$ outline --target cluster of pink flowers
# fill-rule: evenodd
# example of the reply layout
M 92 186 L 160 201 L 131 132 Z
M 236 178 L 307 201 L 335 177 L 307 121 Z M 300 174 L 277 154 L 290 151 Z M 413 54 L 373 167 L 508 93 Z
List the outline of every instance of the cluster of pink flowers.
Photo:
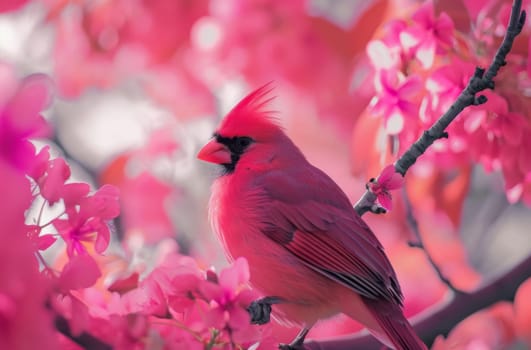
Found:
M 368 47 L 368 53 L 375 70 L 374 83 L 376 94 L 371 103 L 372 113 L 383 118 L 383 127 L 388 135 L 399 142 L 399 153 L 407 148 L 448 109 L 466 85 L 476 66 L 486 67 L 495 53 L 505 29 L 498 24 L 507 23 L 510 7 L 509 3 L 500 4 L 498 18 L 493 18 L 492 7 L 486 5 L 471 12 L 477 21 L 472 32 L 464 34 L 455 28 L 452 19 L 443 12 L 436 16 L 433 1 L 427 1 L 414 12 L 410 19 L 397 19 L 387 25 L 384 37 L 380 40 L 373 40 Z M 508 55 L 508 63 L 496 78 L 496 90 L 484 92 L 489 101 L 485 104 L 466 109 L 449 128 L 450 138 L 437 141 L 423 159 L 448 169 L 475 162 L 481 163 L 487 171 L 499 170 L 503 173 L 508 201 L 513 203 L 521 199 L 531 205 L 531 158 L 526 150 L 531 144 L 531 124 L 527 116 L 529 101 L 514 94 L 530 83 L 527 73 L 527 57 L 515 50 Z
M 246 307 L 259 296 L 248 287 L 249 270 L 243 258 L 216 274 L 201 258 L 218 249 L 204 239 L 207 223 L 205 210 L 186 225 L 189 235 L 181 234 L 178 205 L 190 199 L 178 184 L 166 182 L 149 166 L 157 159 L 186 151 L 169 126 L 188 118 L 216 115 L 215 94 L 230 81 L 244 81 L 250 88 L 273 80 L 280 105 L 297 140 L 313 146 L 305 150 L 314 158 L 317 148 L 328 170 L 350 178 L 342 156 L 353 129 L 353 172 L 373 175 L 405 149 L 453 103 L 477 65 L 487 67 L 504 33 L 510 8 L 510 0 L 378 1 L 351 8 L 353 17 L 342 27 L 325 11 L 314 10 L 320 2 L 303 0 L 135 0 L 93 1 L 38 0 L 43 20 L 35 28 L 51 27 L 55 30 L 51 48 L 54 81 L 40 73 L 19 80 L 0 61 L 0 231 L 0 349 L 79 349 L 75 342 L 92 337 L 117 349 L 271 349 L 293 337 L 296 329 L 250 325 Z M 485 92 L 488 103 L 466 109 L 450 127 L 448 139 L 439 140 L 418 162 L 420 171 L 407 173 L 408 189 L 420 223 L 433 221 L 443 210 L 457 225 L 470 181 L 470 168 L 479 162 L 486 170 L 502 172 L 509 201 L 531 203 L 531 132 L 529 117 L 529 59 L 526 27 L 496 79 L 496 90 Z M 53 100 L 54 83 L 58 94 L 73 101 L 93 88 L 110 89 L 132 83 L 141 88 L 147 98 L 171 111 L 176 118 L 153 132 L 148 143 L 114 157 L 103 169 L 95 169 L 94 179 L 103 185 L 96 189 L 83 182 L 76 182 L 67 160 L 57 156 L 53 143 L 47 140 L 53 130 L 41 114 Z M 472 346 L 487 348 L 508 345 L 517 337 L 529 342 L 531 305 L 526 297 L 531 287 L 529 279 L 520 289 L 515 302 L 478 313 L 458 325 L 446 340 L 438 339 L 434 348 L 443 349 L 464 338 Z M 382 236 L 406 291 L 406 312 L 410 315 L 441 298 L 444 290 L 421 258 L 391 236 L 404 232 L 403 207 L 398 200 L 394 212 L 372 224 L 376 232 L 392 232 Z M 452 279 L 470 286 L 480 278 L 471 268 L 459 238 L 450 241 L 442 228 L 437 241 L 439 260 L 456 272 Z M 391 191 L 400 188 L 405 180 L 389 165 L 369 186 L 381 206 L 392 209 Z M 340 318 L 316 325 L 309 337 L 317 338 L 349 333 L 360 326 Z M 309 125 L 318 125 L 317 115 L 339 127 L 322 135 L 338 135 L 337 140 L 315 139 Z M 160 249 L 153 264 L 138 260 L 131 243 L 136 239 L 153 249 Z M 0 1 L 0 13 L 15 12 L 39 7 L 26 0 Z M 388 23 L 380 40 L 374 40 L 380 26 L 397 7 L 411 15 Z M 439 10 L 466 7 L 466 21 Z M 121 236 L 114 237 L 111 223 L 117 216 Z M 425 229 L 427 239 L 438 235 Z M 56 324 L 67 322 L 69 332 Z M 329 161 L 332 148 L 337 161 Z M 385 149 L 377 142 L 387 140 Z M 368 63 L 375 69 L 368 75 Z
M 55 28 L 57 35 L 54 47 L 54 76 L 61 94 L 70 98 L 79 96 L 91 87 L 110 88 L 129 80 L 134 75 L 134 82 L 138 84 L 156 101 L 172 110 L 177 117 L 184 118 L 212 112 L 214 107 L 213 96 L 199 79 L 195 71 L 196 58 L 191 57 L 190 32 L 195 22 L 207 13 L 208 1 L 200 0 L 191 2 L 180 0 L 133 1 L 69 2 L 54 0 L 47 0 L 48 10 L 47 21 Z
M 202 270 L 193 258 L 173 252 L 166 255 L 152 271 L 140 280 L 138 271 L 119 279 L 114 278 L 114 282 L 105 287 L 95 285 L 58 297 L 54 302 L 54 307 L 66 317 L 78 333 L 84 331 L 111 345 L 116 349 L 144 349 L 159 346 L 169 349 L 227 349 L 248 348 L 256 343 L 256 348 L 264 348 L 263 335 L 267 327 L 258 327 L 250 324 L 250 317 L 245 308 L 258 296 L 248 288 L 249 270 L 245 259 L 239 259 L 231 266 L 216 274 L 213 270 Z
M 258 296 L 248 288 L 249 272 L 246 260 L 239 259 L 218 274 L 211 270 L 202 270 L 193 258 L 183 256 L 175 252 L 170 253 L 139 281 L 139 271 L 133 271 L 125 278 L 118 278 L 111 266 L 119 261 L 105 254 L 112 238 L 108 222 L 120 215 L 119 192 L 114 186 L 104 185 L 94 192 L 86 182 L 71 182 L 71 170 L 64 158 L 51 158 L 49 145 L 37 150 L 31 139 L 50 135 L 50 128 L 41 113 L 49 104 L 52 98 L 52 83 L 46 75 L 32 75 L 17 83 L 15 79 L 0 92 L 2 98 L 0 112 L 0 189 L 5 197 L 1 204 L 0 237 L 4 243 L 0 249 L 0 347 L 8 349 L 21 348 L 56 348 L 60 342 L 66 349 L 73 344 L 69 338 L 85 333 L 97 338 L 117 349 L 142 349 L 158 343 L 168 349 L 247 348 L 261 340 L 264 327 L 251 326 L 246 307 Z M 54 320 L 59 317 L 68 321 L 71 334 L 66 337 L 54 329 Z M 53 209 L 59 209 L 59 215 L 49 215 Z M 56 258 L 44 258 L 51 253 Z M 44 222 L 44 216 L 53 216 Z

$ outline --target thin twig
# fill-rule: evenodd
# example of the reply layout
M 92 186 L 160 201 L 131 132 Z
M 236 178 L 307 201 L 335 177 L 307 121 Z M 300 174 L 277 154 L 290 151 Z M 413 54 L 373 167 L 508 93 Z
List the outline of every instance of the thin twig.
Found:
M 504 38 L 500 46 L 487 71 L 481 67 L 476 67 L 474 74 L 470 79 L 467 85 L 445 114 L 440 117 L 429 129 L 425 131 L 417 141 L 396 161 L 395 166 L 396 171 L 404 176 L 408 170 L 416 161 L 436 140 L 449 137 L 445 130 L 450 124 L 466 107 L 483 104 L 488 100 L 484 95 L 476 96 L 478 93 L 487 89 L 494 89 L 494 82 L 493 80 L 500 68 L 506 64 L 505 58 L 510 51 L 516 37 L 521 31 L 524 25 L 526 17 L 526 12 L 521 10 L 522 0 L 515 0 L 513 3 L 510 21 Z M 376 197 L 370 190 L 367 190 L 354 207 L 360 216 L 369 211 L 374 212 Z
M 416 241 L 412 241 L 408 243 L 411 247 L 419 248 L 424 251 L 426 257 L 429 263 L 438 276 L 439 280 L 447 286 L 452 291 L 457 294 L 465 293 L 454 286 L 450 280 L 445 276 L 438 265 L 434 260 L 430 253 L 426 248 L 415 216 L 413 212 L 413 208 L 410 201 L 405 186 L 403 189 L 403 197 L 405 205 L 406 214 L 406 218 L 411 230 L 415 237 Z

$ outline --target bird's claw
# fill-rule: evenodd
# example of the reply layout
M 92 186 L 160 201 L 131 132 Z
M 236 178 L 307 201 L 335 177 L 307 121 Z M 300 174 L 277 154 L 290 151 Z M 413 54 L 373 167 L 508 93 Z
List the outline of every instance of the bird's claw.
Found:
M 254 301 L 246 308 L 251 317 L 251 324 L 255 324 L 262 325 L 270 322 L 270 317 L 272 309 L 272 304 L 276 304 L 281 302 L 281 299 L 277 297 L 265 297 Z
M 271 304 L 261 302 L 261 300 L 256 300 L 251 303 L 247 309 L 251 317 L 251 323 L 260 325 L 268 323 L 270 320 L 270 314 L 272 310 Z

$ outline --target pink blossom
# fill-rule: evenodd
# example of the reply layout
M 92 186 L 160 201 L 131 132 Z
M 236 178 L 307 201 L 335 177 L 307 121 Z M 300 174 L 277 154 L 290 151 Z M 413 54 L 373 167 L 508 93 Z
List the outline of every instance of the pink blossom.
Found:
M 11 96 L 6 100 L 4 105 L 0 105 L 0 157 L 22 171 L 27 171 L 34 168 L 35 148 L 28 139 L 42 137 L 50 135 L 50 129 L 44 118 L 40 115 L 41 111 L 47 107 L 51 99 L 52 91 L 52 84 L 50 80 L 47 76 L 40 74 L 35 74 L 22 80 Z
M 451 58 L 451 62 L 435 69 L 426 80 L 426 93 L 422 100 L 419 113 L 420 126 L 424 129 L 429 127 L 442 115 L 447 111 L 467 84 L 470 77 L 474 70 L 474 66 L 470 63 L 457 58 Z M 465 165 L 470 161 L 469 134 L 464 131 L 466 124 L 477 118 L 473 117 L 481 109 L 470 108 L 466 108 L 450 125 L 447 131 L 452 136 L 447 139 L 441 139 L 437 140 L 428 152 L 423 155 L 424 161 L 433 162 L 437 162 L 438 166 L 446 168 L 452 168 L 456 166 Z
M 389 191 L 397 189 L 402 187 L 404 182 L 403 176 L 396 171 L 394 165 L 390 165 L 386 166 L 376 180 L 369 183 L 369 187 L 372 192 L 376 194 L 378 202 L 387 210 L 392 210 L 392 197 Z
M 41 231 L 41 227 L 37 225 L 26 225 L 27 235 L 30 240 L 33 244 L 36 250 L 40 250 L 42 251 L 47 249 L 57 240 L 56 236 L 52 234 L 48 234 L 40 235 Z
M 26 236 L 27 228 L 24 224 L 24 214 L 30 203 L 32 196 L 28 179 L 3 158 L 0 156 L 0 191 L 6 200 L 0 201 L 0 262 L 0 349 L 36 349 L 41 348 L 56 349 L 58 345 L 53 325 L 52 315 L 45 305 L 50 292 L 50 286 L 39 272 L 39 267 L 34 255 L 35 248 Z
M 378 70 L 382 69 L 389 70 L 397 70 L 401 71 L 413 57 L 414 53 L 412 49 L 415 44 L 412 44 L 404 34 L 408 26 L 406 20 L 391 20 L 386 26 L 386 32 L 385 37 L 381 40 L 373 40 L 368 43 L 367 48 L 367 54 L 375 68 Z
M 40 189 L 40 193 L 43 198 L 47 200 L 51 206 L 62 199 L 67 207 L 76 204 L 89 193 L 90 189 L 89 185 L 85 183 L 66 183 L 71 174 L 70 168 L 64 159 L 60 158 L 49 160 L 49 148 L 47 145 L 38 153 L 34 160 L 33 168 L 28 171 L 28 175 L 32 177 L 37 183 Z
M 197 19 L 206 14 L 209 3 L 205 0 L 192 1 L 176 0 L 132 1 L 119 0 L 99 2 L 87 7 L 84 3 L 69 3 L 69 6 L 58 7 L 58 11 L 47 18 L 56 26 L 57 42 L 54 48 L 55 73 L 60 91 L 69 96 L 77 96 L 90 86 L 110 87 L 136 73 L 150 77 L 151 69 L 154 68 L 172 72 L 176 69 L 181 70 L 179 64 L 184 60 L 183 55 L 187 50 L 191 27 Z M 156 89 L 155 84 L 148 80 L 148 89 Z M 77 68 L 83 66 L 83 71 Z
M 204 297 L 210 301 L 210 309 L 206 314 L 205 324 L 221 329 L 229 327 L 237 342 L 246 342 L 258 339 L 257 328 L 250 325 L 250 317 L 246 309 L 252 300 L 256 298 L 255 294 L 246 289 L 246 285 L 249 280 L 249 269 L 248 264 L 245 258 L 238 258 L 231 266 L 221 271 L 217 282 L 205 280 L 201 285 L 200 289 Z
M 424 109 L 420 115 L 423 122 L 428 126 L 432 123 L 446 111 L 465 87 L 474 71 L 474 66 L 471 62 L 462 60 L 458 58 L 453 57 L 449 63 L 435 69 L 426 80 L 426 90 L 428 93 L 425 97 L 423 103 L 429 107 Z
M 101 272 L 94 258 L 87 254 L 79 254 L 71 257 L 67 263 L 63 268 L 59 277 L 58 284 L 59 288 L 64 292 L 91 287 L 97 280 L 101 276 Z
M 47 144 L 46 146 L 42 147 L 39 152 L 35 155 L 33 163 L 31 167 L 26 171 L 27 175 L 31 177 L 35 182 L 45 174 L 47 169 L 49 165 L 50 151 L 49 153 L 50 148 Z
M 395 135 L 400 133 L 403 130 L 408 118 L 415 118 L 418 113 L 418 107 L 414 100 L 415 96 L 418 92 L 422 85 L 420 78 L 414 75 L 407 77 L 403 76 L 400 72 L 393 70 L 382 70 L 377 75 L 375 79 L 377 94 L 371 103 L 373 113 L 384 117 L 384 123 L 387 133 Z
M 148 331 L 149 324 L 147 317 L 141 314 L 124 314 L 120 304 L 120 299 L 117 294 L 110 295 L 102 294 L 102 292 L 94 287 L 71 292 L 69 295 L 54 299 L 54 309 L 68 319 L 72 332 L 77 335 L 84 331 L 94 336 L 104 342 L 112 346 L 113 349 L 122 350 L 142 350 L 148 348 L 147 344 L 151 341 Z M 157 335 L 153 334 L 153 338 L 160 339 Z
M 106 221 L 114 218 L 119 214 L 118 193 L 117 189 L 109 185 L 105 185 L 94 194 L 90 196 L 79 198 L 77 204 L 66 208 L 67 219 L 60 218 L 53 220 L 53 224 L 67 244 L 67 252 L 70 257 L 76 254 L 82 254 L 87 251 L 83 243 L 94 243 L 94 248 L 96 252 L 101 254 L 108 246 L 110 239 L 110 232 L 108 227 Z
M 316 110 L 318 115 L 338 123 L 344 129 L 346 125 L 352 126 L 353 109 L 363 110 L 368 101 L 364 88 L 358 90 L 362 92 L 354 98 L 350 94 L 353 82 L 352 71 L 354 62 L 360 63 L 359 75 L 356 80 L 364 79 L 366 65 L 359 51 L 363 50 L 374 28 L 369 28 L 353 23 L 347 28 L 343 28 L 325 18 L 308 15 L 307 2 L 302 0 L 284 1 L 274 1 L 254 0 L 248 1 L 216 0 L 211 2 L 210 16 L 198 21 L 198 27 L 206 25 L 218 31 L 218 39 L 201 52 L 201 56 L 205 60 L 204 65 L 210 67 L 214 73 L 208 76 L 218 85 L 228 77 L 241 74 L 250 85 L 261 85 L 267 81 L 274 80 L 299 99 L 295 104 L 300 113 L 300 105 L 305 104 Z M 361 108 L 357 105 L 363 100 Z
M 149 314 L 162 316 L 167 314 L 168 312 L 177 313 L 183 312 L 189 307 L 193 305 L 199 281 L 202 275 L 195 261 L 191 258 L 175 254 L 171 254 L 159 265 L 143 280 L 139 284 L 138 288 L 126 293 L 123 295 L 125 308 L 130 312 L 140 312 L 144 314 Z
M 440 14 L 438 18 L 435 18 L 435 13 L 432 0 L 423 3 L 419 9 L 414 13 L 412 17 L 414 25 L 406 30 L 404 34 L 409 40 L 414 48 L 415 56 L 421 63 L 424 69 L 430 68 L 433 65 L 436 54 L 440 54 L 446 52 L 443 50 L 453 45 L 454 35 L 454 25 L 452 19 L 444 12 Z

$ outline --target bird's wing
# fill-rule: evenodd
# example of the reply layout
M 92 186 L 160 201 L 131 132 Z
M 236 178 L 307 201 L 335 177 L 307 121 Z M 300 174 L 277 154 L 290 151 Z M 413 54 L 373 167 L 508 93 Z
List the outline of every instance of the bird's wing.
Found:
M 398 304 L 402 304 L 402 296 L 396 276 L 390 263 L 385 254 L 381 245 L 370 229 L 354 210 L 344 192 L 325 174 L 317 168 L 312 167 L 293 171 L 295 173 L 274 171 L 258 178 L 258 187 L 263 189 L 268 204 L 262 207 L 268 212 L 261 227 L 264 234 L 283 246 L 310 268 L 352 289 L 358 293 L 370 299 L 385 299 Z

